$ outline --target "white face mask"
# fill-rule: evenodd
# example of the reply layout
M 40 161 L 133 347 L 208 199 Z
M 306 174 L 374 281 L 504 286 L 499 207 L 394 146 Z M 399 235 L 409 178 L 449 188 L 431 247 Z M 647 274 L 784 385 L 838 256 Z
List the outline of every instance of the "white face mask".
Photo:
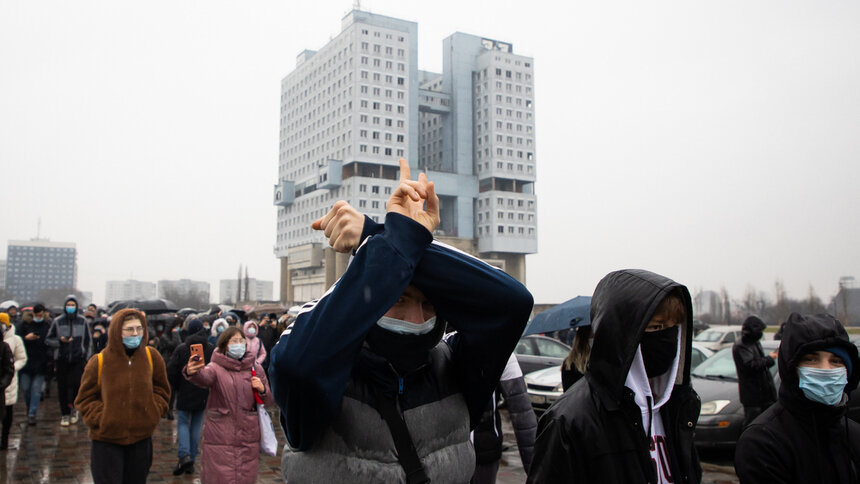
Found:
M 378 320 L 377 325 L 382 328 L 397 334 L 412 335 L 422 335 L 428 333 L 434 329 L 436 321 L 436 316 L 432 317 L 423 323 L 418 324 L 398 319 L 383 316 Z

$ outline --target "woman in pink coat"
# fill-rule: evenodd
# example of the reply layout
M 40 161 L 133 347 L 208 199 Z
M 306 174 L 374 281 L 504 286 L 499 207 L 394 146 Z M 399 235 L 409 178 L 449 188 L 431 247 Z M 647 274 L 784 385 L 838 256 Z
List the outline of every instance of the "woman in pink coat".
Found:
M 250 320 L 244 323 L 244 333 L 247 343 L 247 349 L 248 353 L 254 356 L 258 364 L 262 364 L 266 358 L 267 352 L 261 341 L 258 337 L 259 329 L 258 325 L 254 320 Z
M 246 349 L 246 341 L 241 330 L 231 326 L 220 335 L 217 346 L 208 365 L 192 356 L 183 372 L 188 380 L 195 385 L 210 389 L 206 410 L 206 417 L 202 440 L 202 460 L 201 481 L 205 484 L 215 483 L 236 484 L 257 482 L 259 447 L 261 435 L 254 390 L 258 392 L 265 405 L 273 402 L 267 380 L 262 368 L 256 361 L 254 355 Z M 252 368 L 257 373 L 252 377 Z

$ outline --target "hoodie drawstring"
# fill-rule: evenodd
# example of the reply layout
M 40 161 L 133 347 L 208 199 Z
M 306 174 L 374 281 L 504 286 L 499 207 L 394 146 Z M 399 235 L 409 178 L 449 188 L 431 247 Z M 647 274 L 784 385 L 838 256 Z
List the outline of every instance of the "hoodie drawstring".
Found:
M 652 402 L 652 397 L 647 395 L 646 399 L 648 408 L 648 416 L 649 414 L 647 435 L 648 439 L 650 445 L 652 434 L 651 436 L 652 428 L 653 415 Z

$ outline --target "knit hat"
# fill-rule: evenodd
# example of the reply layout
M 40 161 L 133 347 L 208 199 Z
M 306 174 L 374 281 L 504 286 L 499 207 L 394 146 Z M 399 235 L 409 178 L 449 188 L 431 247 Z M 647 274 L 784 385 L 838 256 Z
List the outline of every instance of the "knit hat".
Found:
M 198 318 L 194 318 L 187 323 L 186 328 L 189 335 L 195 334 L 203 329 L 203 325 L 202 321 Z
M 841 358 L 845 365 L 847 371 L 847 375 L 850 379 L 852 372 L 852 362 L 847 351 L 844 348 L 835 346 L 824 349 L 824 351 L 827 351 Z
M 2 323 L 7 326 L 7 327 L 12 325 L 11 324 L 10 319 L 8 314 L 4 312 L 5 313 L 0 313 L 0 323 Z

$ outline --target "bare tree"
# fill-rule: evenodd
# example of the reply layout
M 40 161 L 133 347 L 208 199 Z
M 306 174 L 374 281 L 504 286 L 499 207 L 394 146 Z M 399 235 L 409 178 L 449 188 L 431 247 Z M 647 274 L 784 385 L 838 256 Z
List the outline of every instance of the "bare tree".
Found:
M 73 288 L 60 288 L 56 289 L 46 289 L 40 290 L 37 294 L 36 300 L 42 302 L 47 307 L 55 307 L 63 305 L 67 296 L 72 295 L 77 299 L 79 303 L 78 307 L 80 308 L 80 304 L 82 300 L 83 293 L 77 289 Z
M 237 305 L 241 300 L 241 287 L 242 289 L 241 270 L 242 268 L 240 263 L 237 276 L 237 278 L 236 301 L 235 301 Z
M 168 299 L 180 308 L 188 307 L 198 309 L 205 309 L 209 304 L 209 294 L 205 292 L 192 290 L 188 292 L 180 291 L 173 288 L 170 288 L 163 291 L 164 299 Z

